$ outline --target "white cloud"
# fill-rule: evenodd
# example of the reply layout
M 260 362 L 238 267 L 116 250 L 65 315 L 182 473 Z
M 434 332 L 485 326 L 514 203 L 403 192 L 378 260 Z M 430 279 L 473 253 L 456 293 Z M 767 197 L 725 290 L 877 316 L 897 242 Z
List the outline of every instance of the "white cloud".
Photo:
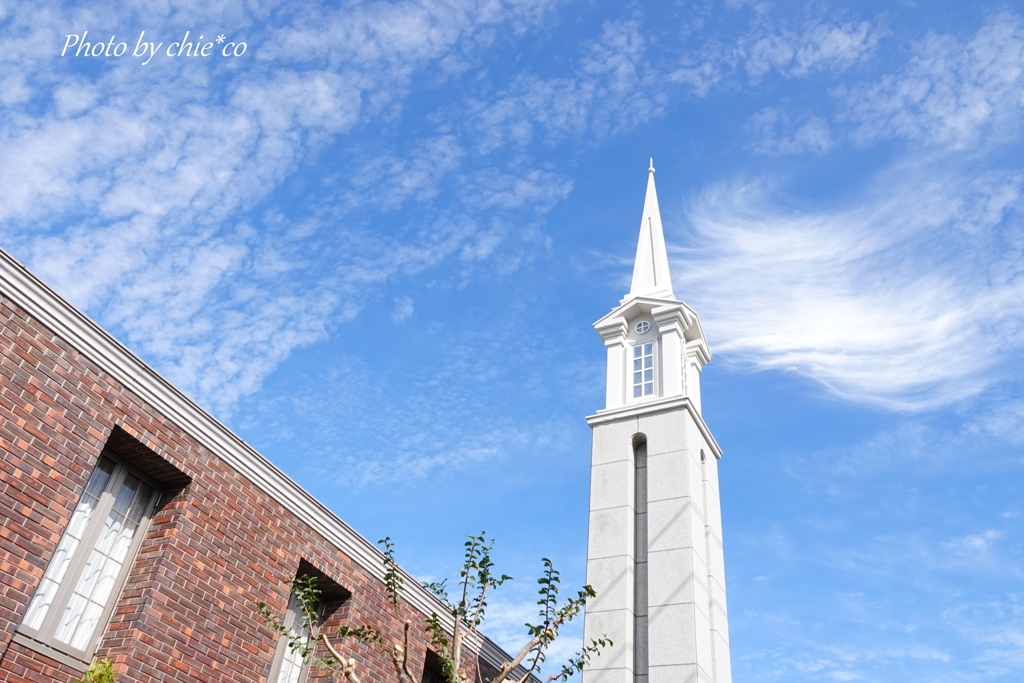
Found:
M 820 71 L 841 71 L 865 60 L 875 53 L 881 40 L 889 33 L 880 20 L 872 21 L 864 20 L 839 23 L 819 19 L 807 22 L 795 30 L 784 26 L 779 28 L 768 26 L 755 28 L 740 41 L 737 51 L 749 78 L 755 83 L 772 71 L 791 77 L 803 76 Z
M 783 110 L 776 107 L 767 107 L 756 113 L 745 125 L 747 135 L 752 138 L 751 147 L 757 152 L 764 154 L 797 154 L 805 152 L 824 153 L 836 146 L 829 124 L 825 119 L 815 116 L 808 116 L 795 121 Z
M 470 101 L 469 106 L 482 151 L 490 151 L 508 144 L 523 145 L 538 139 L 551 144 L 564 138 L 586 134 L 602 136 L 617 133 L 665 115 L 674 86 L 685 85 L 697 98 L 707 96 L 714 88 L 732 84 L 739 69 L 745 71 L 750 82 L 757 83 L 771 73 L 800 78 L 816 72 L 841 72 L 872 57 L 888 32 L 881 19 L 840 23 L 820 18 L 806 21 L 796 30 L 755 17 L 751 28 L 736 40 L 711 39 L 698 51 L 671 58 L 672 49 L 650 50 L 652 31 L 636 16 L 628 20 L 604 22 L 601 37 L 587 45 L 572 75 L 543 78 L 529 72 L 521 73 L 503 92 Z M 790 146 L 823 151 L 832 145 L 824 121 L 812 118 L 799 130 Z
M 344 471 L 347 485 L 357 487 L 381 483 L 404 485 L 441 472 L 452 473 L 475 463 L 502 460 L 518 454 L 517 466 L 522 466 L 529 454 L 552 452 L 551 434 L 566 433 L 568 416 L 554 415 L 543 421 L 529 421 L 506 407 L 499 398 L 512 391 L 530 391 L 539 396 L 550 390 L 550 378 L 532 369 L 525 371 L 511 367 L 507 359 L 523 353 L 508 326 L 501 329 L 490 327 L 462 331 L 455 340 L 444 338 L 431 357 L 445 359 L 441 365 L 426 364 L 391 377 L 376 372 L 372 366 L 352 356 L 332 363 L 317 374 L 315 380 L 294 388 L 269 401 L 263 400 L 242 418 L 244 428 L 258 428 L 264 439 L 285 444 L 295 439 L 330 445 L 320 451 L 317 460 L 306 464 L 316 477 L 334 477 Z M 387 449 L 368 451 L 358 445 L 381 437 L 387 435 Z
M 947 548 L 955 552 L 973 556 L 989 551 L 993 543 L 1003 537 L 1003 533 L 996 530 L 990 530 L 977 534 L 972 534 L 954 539 L 945 544 Z
M 292 8 L 294 22 L 277 32 L 275 40 L 260 52 L 261 59 L 301 62 L 317 62 L 324 60 L 333 67 L 348 65 L 369 68 L 384 68 L 403 82 L 423 63 L 440 58 L 466 39 L 476 43 L 476 35 L 501 24 L 516 33 L 542 21 L 546 12 L 556 3 L 552 0 L 456 0 L 448 2 L 432 2 L 428 0 L 393 1 L 358 4 L 340 12 L 330 7 L 302 2 Z
M 572 181 L 566 176 L 542 169 L 531 169 L 518 174 L 505 173 L 492 168 L 472 175 L 463 185 L 463 194 L 467 203 L 483 209 L 532 207 L 535 212 L 542 213 L 547 211 L 571 192 L 573 185 Z
M 821 72 L 839 73 L 866 61 L 874 56 L 883 38 L 890 34 L 882 19 L 851 21 L 840 23 L 819 17 L 806 20 L 795 29 L 786 23 L 775 23 L 759 16 L 766 13 L 759 11 L 749 30 L 734 41 L 710 40 L 697 52 L 684 55 L 676 64 L 665 69 L 665 81 L 687 85 L 696 97 L 705 97 L 715 88 L 733 85 L 738 71 L 742 69 L 750 83 L 757 84 L 773 73 L 789 78 L 802 77 Z
M 1024 22 L 1019 15 L 1007 11 L 995 16 L 967 41 L 962 42 L 952 36 L 930 33 L 913 46 L 913 56 L 903 68 L 873 84 L 838 89 L 835 93 L 843 108 L 840 119 L 851 125 L 853 138 L 862 145 L 889 138 L 904 138 L 963 150 L 978 145 L 985 147 L 1019 135 L 1024 103 Z
M 254 436 L 264 450 L 291 452 L 295 443 L 320 444 L 316 458 L 295 461 L 311 481 L 331 481 L 344 476 L 346 487 L 418 487 L 427 477 L 434 487 L 479 463 L 500 462 L 513 479 L 536 479 L 536 467 L 562 466 L 578 461 L 576 415 L 565 411 L 567 397 L 591 397 L 604 369 L 599 362 L 565 362 L 554 370 L 540 361 L 554 344 L 565 342 L 566 329 L 556 328 L 524 336 L 524 316 L 530 308 L 525 300 L 504 309 L 498 319 L 490 309 L 475 311 L 469 306 L 444 325 L 428 311 L 414 313 L 424 323 L 405 335 L 415 340 L 411 351 L 401 351 L 389 341 L 381 342 L 366 359 L 330 353 L 331 359 L 317 363 L 303 376 L 279 373 L 270 392 L 242 403 L 238 427 Z M 559 407 L 540 418 L 530 412 L 546 402 Z M 386 299 L 383 314 L 392 314 Z M 368 442 L 381 444 L 367 449 Z
M 489 230 L 486 240 L 476 235 L 479 226 L 467 216 L 425 217 L 425 230 L 410 241 L 344 225 L 344 212 L 359 207 L 393 208 L 408 200 L 429 201 L 438 191 L 439 180 L 456 166 L 463 152 L 449 135 L 427 139 L 406 158 L 387 156 L 375 160 L 384 187 L 341 180 L 360 199 L 317 211 L 319 217 L 291 219 L 268 211 L 262 224 L 246 214 L 313 154 L 405 95 L 412 76 L 452 51 L 464 53 L 482 44 L 476 37 L 499 26 L 515 32 L 536 24 L 550 5 L 549 1 L 380 2 L 334 10 L 304 3 L 256 8 L 234 3 L 195 3 L 187 8 L 158 5 L 70 9 L 20 2 L 0 30 L 6 72 L 18 78 L 3 85 L 0 170 L 0 225 L 5 245 L 58 290 L 110 328 L 183 389 L 222 415 L 295 348 L 323 338 L 328 328 L 357 314 L 361 296 L 397 273 L 413 273 L 472 247 L 471 259 L 489 256 L 504 233 Z M 218 61 L 155 60 L 143 68 L 136 60 L 106 60 L 86 76 L 77 62 L 59 59 L 37 47 L 59 43 L 67 26 L 160 27 L 147 31 L 147 39 L 170 41 L 189 28 L 226 24 L 249 40 L 251 56 L 241 68 Z M 528 174 L 493 202 L 527 209 L 564 195 L 566 180 Z M 255 28 L 272 10 L 278 14 L 274 29 Z
M 962 602 L 946 610 L 943 616 L 955 628 L 962 639 L 973 644 L 976 649 L 975 660 L 987 671 L 999 674 L 1014 672 L 1024 665 L 1024 630 L 1021 625 L 1024 614 L 1024 595 L 1007 591 L 996 598 L 981 602 Z
M 417 141 L 411 150 L 400 152 L 376 147 L 371 151 L 365 152 L 356 169 L 347 180 L 348 186 L 333 200 L 350 209 L 366 206 L 374 207 L 384 211 L 390 211 L 398 208 L 408 201 L 428 202 L 439 194 L 443 180 L 459 169 L 465 157 L 465 150 L 454 135 L 439 135 Z
M 395 324 L 401 324 L 408 320 L 414 313 L 414 303 L 412 298 L 408 296 L 403 296 L 394 299 L 394 308 L 392 314 L 392 319 Z
M 700 311 L 713 348 L 729 362 L 798 372 L 824 384 L 840 396 L 901 409 L 918 409 L 946 405 L 975 394 L 999 379 L 998 365 L 1018 357 L 1024 341 L 1024 282 L 1020 243 L 1024 232 L 1020 212 L 1024 180 L 1013 172 L 973 178 L 956 170 L 947 158 L 943 170 L 920 160 L 890 169 L 875 180 L 873 192 L 860 200 L 825 210 L 791 208 L 778 188 L 761 183 L 715 185 L 694 200 L 688 214 L 697 236 L 692 248 L 673 252 L 677 291 Z
M 972 434 L 990 434 L 1014 444 L 1019 445 L 1024 444 L 1024 401 L 1016 400 L 1009 400 L 1001 402 L 975 414 L 965 427 L 965 432 Z
M 605 21 L 600 38 L 588 44 L 572 76 L 543 78 L 531 73 L 522 73 L 505 89 L 493 96 L 473 99 L 466 106 L 471 116 L 469 126 L 479 139 L 479 150 L 489 152 L 508 144 L 525 145 L 537 138 L 551 144 L 568 137 L 589 134 L 601 136 L 632 128 L 662 114 L 666 98 L 656 69 L 647 64 L 647 43 L 639 18 L 626 21 Z
M 701 98 L 707 96 L 715 86 L 719 85 L 725 78 L 729 67 L 724 62 L 722 54 L 717 51 L 718 44 L 705 48 L 702 54 L 683 57 L 675 68 L 664 75 L 667 82 L 688 86 L 694 95 Z
M 959 536 L 946 541 L 929 535 L 926 525 L 914 521 L 915 531 L 868 535 L 866 539 L 854 545 L 823 553 L 826 565 L 855 577 L 862 583 L 883 580 L 908 586 L 907 590 L 917 582 L 917 577 L 947 575 L 966 577 L 986 576 L 993 581 L 1017 576 L 1017 571 L 996 546 L 996 542 L 1003 538 L 1003 532 L 992 530 Z M 907 508 L 915 507 L 913 503 L 898 511 L 899 506 L 880 501 L 880 505 L 893 514 L 907 514 Z M 870 620 L 870 604 L 860 613 L 866 620 Z M 909 616 L 892 618 L 910 620 Z M 851 607 L 850 614 L 858 611 Z

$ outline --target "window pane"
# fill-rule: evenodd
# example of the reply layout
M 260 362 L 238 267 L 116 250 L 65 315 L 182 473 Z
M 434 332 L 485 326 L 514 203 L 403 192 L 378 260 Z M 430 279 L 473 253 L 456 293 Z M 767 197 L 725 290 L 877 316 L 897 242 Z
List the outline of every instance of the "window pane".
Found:
M 29 628 L 38 629 L 50 606 L 58 587 L 58 583 L 47 578 L 44 578 L 31 603 L 26 613 L 25 623 Z
M 99 502 L 99 497 L 109 481 L 116 465 L 112 459 L 102 456 L 88 483 L 80 501 L 72 516 L 67 529 L 58 546 L 44 574 L 44 578 L 26 613 L 25 624 L 31 628 L 39 628 L 46 616 L 58 587 L 75 555 L 79 542 L 87 527 Z
M 90 596 L 91 600 L 103 606 L 109 597 L 114 583 L 121 568 L 122 564 L 113 559 L 108 559 L 104 564 L 102 569 L 99 574 L 99 578 Z
M 297 653 L 289 648 L 282 663 L 281 671 L 278 679 L 278 683 L 298 683 L 299 677 L 301 673 L 302 662 Z
M 131 522 L 126 522 L 111 550 L 110 556 L 118 562 L 123 563 L 135 534 L 138 525 Z
M 128 475 L 122 483 L 113 507 L 114 510 L 122 515 L 126 513 L 141 482 L 134 476 Z
M 128 515 L 129 524 L 133 524 L 137 525 L 141 520 L 150 502 L 152 489 L 144 484 L 141 484 L 139 492 L 134 501 Z
M 133 516 L 141 517 L 151 498 L 152 489 L 130 474 L 122 483 L 92 552 L 77 582 L 69 608 L 65 612 L 55 635 L 57 639 L 79 649 L 85 649 L 93 637 L 104 609 L 108 603 L 139 524 L 125 519 L 124 513 L 130 510 Z
M 79 595 L 73 595 L 61 619 L 61 622 L 55 634 L 55 638 L 62 642 L 69 642 L 70 639 L 86 606 L 86 602 L 85 598 Z
M 105 560 L 105 556 L 97 550 L 93 550 L 78 582 L 75 592 L 83 596 L 87 596 L 91 592 L 94 585 L 99 576 L 100 571 Z
M 123 517 L 112 510 L 108 515 L 100 535 L 97 540 L 95 548 L 102 553 L 107 554 L 121 528 Z
M 69 537 L 62 540 L 54 556 L 51 560 L 51 564 L 54 568 L 51 574 L 48 570 L 49 578 L 55 582 L 59 583 L 62 579 L 79 544 L 78 539 Z
M 634 355 L 633 381 L 634 391 L 634 398 L 653 394 L 653 343 L 646 343 L 633 347 Z
M 95 498 L 99 497 L 100 493 L 104 490 L 115 467 L 114 461 L 109 458 L 102 457 L 87 486 L 85 493 Z
M 86 493 L 73 514 L 68 526 L 66 534 L 74 539 L 80 539 L 96 506 L 97 499 L 87 494 Z
M 98 624 L 102 611 L 102 606 L 95 603 L 89 602 L 75 632 L 74 636 L 71 640 L 70 644 L 77 649 L 85 649 L 88 645 L 90 639 Z
M 298 649 L 293 650 L 288 644 L 288 638 L 282 634 L 281 639 L 282 644 L 286 649 L 276 683 L 298 683 L 303 667 L 303 660 Z M 301 635 L 303 645 L 308 641 L 310 634 L 309 629 L 303 626 L 301 608 L 297 599 L 293 595 L 289 602 L 286 623 L 290 624 L 289 631 L 292 635 Z

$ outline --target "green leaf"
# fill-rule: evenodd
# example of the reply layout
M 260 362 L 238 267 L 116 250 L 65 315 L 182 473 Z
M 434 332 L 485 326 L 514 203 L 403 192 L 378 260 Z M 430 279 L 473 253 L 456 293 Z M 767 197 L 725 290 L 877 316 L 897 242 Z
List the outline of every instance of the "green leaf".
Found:
M 107 659 L 103 659 L 90 664 L 83 674 L 83 677 L 76 683 L 116 683 L 116 675 L 113 670 L 112 663 Z

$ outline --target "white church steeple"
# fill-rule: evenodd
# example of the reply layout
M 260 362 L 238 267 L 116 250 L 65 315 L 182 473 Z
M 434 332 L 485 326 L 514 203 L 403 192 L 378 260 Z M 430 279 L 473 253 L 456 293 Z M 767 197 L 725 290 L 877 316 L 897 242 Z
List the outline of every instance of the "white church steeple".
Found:
M 701 369 L 711 357 L 696 311 L 675 298 L 654 178 L 654 167 L 651 161 L 630 291 L 616 309 L 594 324 L 608 350 L 605 410 L 629 404 L 676 396 L 687 396 L 699 413 L 701 408 L 699 378 Z
M 631 285 L 629 296 L 650 296 L 656 298 L 674 299 L 668 260 L 654 178 L 655 172 L 652 158 L 648 172 L 648 180 L 645 200 Z
M 699 372 L 712 358 L 696 312 L 674 296 L 655 183 L 652 159 L 630 291 L 611 312 L 594 324 L 607 350 L 606 406 L 586 419 L 593 431 L 587 582 L 595 588 L 598 597 L 586 605 L 584 642 L 607 636 L 615 643 L 585 668 L 582 683 L 731 683 L 731 677 L 717 464 L 722 452 L 701 416 Z

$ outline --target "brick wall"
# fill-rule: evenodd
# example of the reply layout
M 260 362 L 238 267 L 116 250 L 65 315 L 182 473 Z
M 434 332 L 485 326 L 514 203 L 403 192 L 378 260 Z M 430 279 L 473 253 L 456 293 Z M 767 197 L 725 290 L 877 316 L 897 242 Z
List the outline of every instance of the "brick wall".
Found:
M 121 683 L 265 682 L 277 640 L 257 622 L 252 604 L 261 599 L 283 614 L 288 600 L 287 580 L 295 576 L 300 561 L 307 560 L 352 595 L 331 615 L 328 625 L 368 623 L 397 638 L 403 618 L 422 619 L 410 610 L 396 618 L 387 601 L 384 586 L 231 467 L 27 315 L 6 297 L 0 297 L 0 660 L 0 682 L 71 683 L 82 670 L 52 660 L 11 640 L 105 444 L 160 482 L 164 492 L 95 657 L 112 659 Z M 366 683 L 392 680 L 389 662 L 376 652 L 360 645 L 345 650 L 359 661 Z M 417 635 L 411 649 L 415 673 L 421 671 L 427 644 Z

